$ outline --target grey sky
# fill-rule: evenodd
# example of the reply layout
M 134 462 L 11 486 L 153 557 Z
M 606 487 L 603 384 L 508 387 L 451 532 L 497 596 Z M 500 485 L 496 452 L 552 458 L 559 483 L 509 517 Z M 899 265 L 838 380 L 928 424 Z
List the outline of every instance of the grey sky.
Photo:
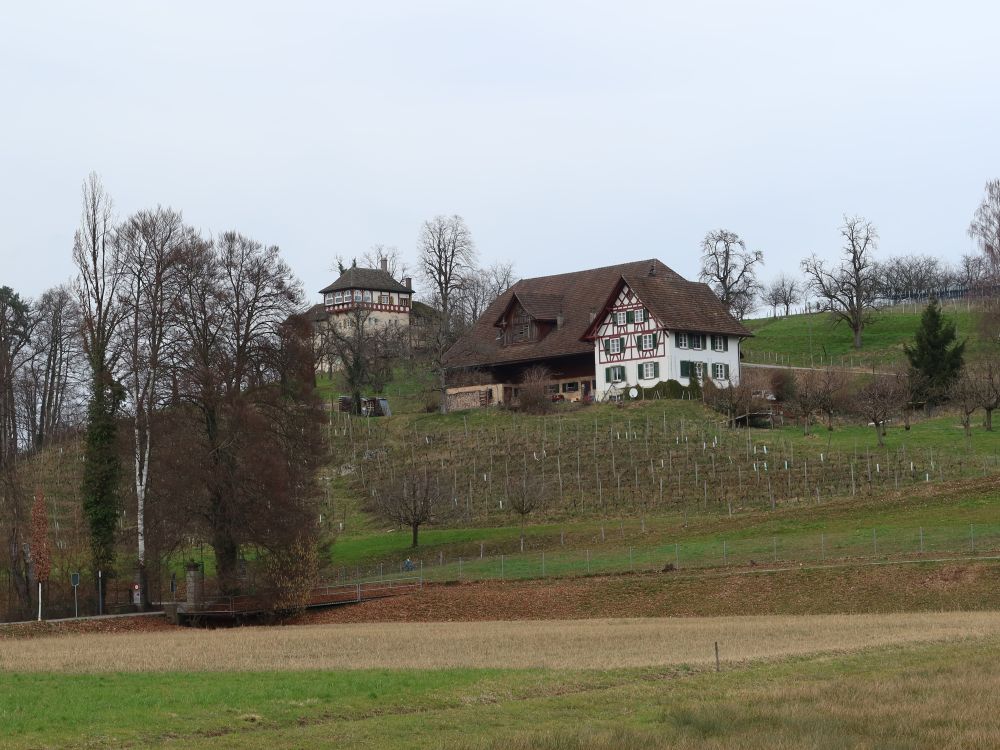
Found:
M 655 256 L 690 278 L 696 273 L 698 242 L 710 228 L 729 227 L 766 254 L 765 277 L 793 268 L 809 252 L 833 256 L 842 213 L 862 213 L 876 223 L 882 236 L 881 253 L 923 252 L 953 260 L 973 247 L 964 233 L 988 179 L 1000 177 L 999 3 L 991 2 L 719 2 L 715 3 L 501 2 L 264 3 L 256 2 L 132 2 L 5 3 L 0 9 L 0 281 L 32 296 L 71 275 L 70 242 L 78 219 L 80 186 L 88 171 L 99 171 L 121 214 L 160 203 L 182 210 L 188 222 L 210 233 L 235 228 L 281 248 L 311 294 L 330 281 L 334 255 L 359 255 L 373 243 L 396 244 L 412 258 L 421 221 L 437 213 L 461 213 L 473 231 L 483 262 L 512 259 L 520 276 L 531 276 Z

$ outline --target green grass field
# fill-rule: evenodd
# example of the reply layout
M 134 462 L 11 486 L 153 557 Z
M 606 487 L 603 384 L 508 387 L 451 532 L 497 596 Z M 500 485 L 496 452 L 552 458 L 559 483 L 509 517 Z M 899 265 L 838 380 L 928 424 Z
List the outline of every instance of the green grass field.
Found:
M 905 361 L 903 345 L 912 342 L 920 321 L 921 309 L 908 306 L 904 309 L 895 308 L 877 313 L 863 333 L 862 350 L 854 350 L 852 332 L 844 323 L 837 324 L 832 316 L 826 313 L 802 314 L 773 318 L 763 318 L 744 321 L 755 337 L 743 341 L 742 350 L 749 362 L 773 362 L 777 354 L 781 363 L 796 366 L 820 365 L 828 362 L 865 367 L 890 364 Z M 968 339 L 967 350 L 974 355 L 982 346 L 977 329 L 977 313 L 963 306 L 946 305 L 943 309 L 945 317 L 955 322 L 959 339 Z
M 897 646 L 726 666 L 720 674 L 703 667 L 676 666 L 621 670 L 379 670 L 340 672 L 303 672 L 73 675 L 33 673 L 5 675 L 0 687 L 0 713 L 5 747 L 324 748 L 543 748 L 628 749 L 671 747 L 994 747 L 1000 740 L 1000 718 L 991 707 L 1000 682 L 993 665 L 1000 656 L 1000 639 L 990 637 L 936 644 Z

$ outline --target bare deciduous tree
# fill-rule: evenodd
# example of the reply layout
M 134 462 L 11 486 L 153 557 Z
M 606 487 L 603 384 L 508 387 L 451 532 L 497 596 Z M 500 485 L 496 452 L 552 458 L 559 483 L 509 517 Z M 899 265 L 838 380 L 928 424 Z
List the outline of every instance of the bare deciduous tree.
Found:
M 90 527 L 94 572 L 111 570 L 114 558 L 114 537 L 118 516 L 118 489 L 120 462 L 117 452 L 117 420 L 123 394 L 115 373 L 121 354 L 120 326 L 127 312 L 119 297 L 124 277 L 118 248 L 115 242 L 112 202 L 97 175 L 92 173 L 84 184 L 81 224 L 74 237 L 73 258 L 78 270 L 77 291 L 81 315 L 83 346 L 90 372 L 90 387 L 87 422 L 85 471 L 83 483 L 84 505 Z
M 969 235 L 978 243 L 985 256 L 990 259 L 994 266 L 1000 266 L 1000 179 L 988 181 L 986 185 L 984 198 L 975 213 L 968 230 Z
M 791 306 L 797 304 L 802 301 L 802 291 L 799 281 L 785 274 L 781 274 L 770 282 L 763 291 L 762 298 L 765 303 L 772 308 L 772 314 L 776 316 L 778 307 L 783 307 L 786 318 L 790 313 Z
M 965 435 L 971 438 L 971 417 L 982 404 L 985 390 L 984 383 L 980 375 L 971 368 L 965 368 L 962 372 L 952 383 L 949 389 L 950 401 L 958 408 Z
M 392 377 L 393 365 L 400 361 L 406 349 L 407 330 L 393 322 L 379 321 L 369 309 L 356 304 L 350 311 L 332 316 L 328 322 L 320 327 L 316 337 L 320 357 L 329 362 L 339 371 L 350 394 L 354 413 L 359 414 L 363 395 L 366 387 L 380 393 Z
M 442 511 L 444 503 L 444 494 L 439 477 L 425 467 L 421 469 L 411 466 L 405 468 L 397 475 L 388 479 L 382 486 L 375 489 L 372 508 L 377 514 L 395 523 L 410 528 L 412 535 L 412 548 L 418 547 L 419 526 L 435 521 Z
M 123 361 L 132 411 L 134 484 L 137 514 L 137 568 L 141 607 L 148 607 L 148 592 L 146 582 L 146 539 L 145 510 L 150 481 L 150 459 L 153 443 L 153 417 L 164 396 L 166 381 L 165 352 L 178 290 L 174 275 L 189 231 L 184 227 L 181 215 L 169 209 L 159 208 L 134 214 L 117 229 L 116 239 L 125 277 L 122 286 L 122 300 L 128 310 L 123 326 L 125 340 Z
M 433 364 L 438 373 L 439 385 L 442 393 L 441 406 L 442 413 L 447 412 L 447 399 L 443 397 L 446 390 L 445 354 L 453 342 L 451 322 L 455 313 L 456 298 L 463 276 L 475 261 L 475 246 L 470 231 L 461 217 L 456 215 L 448 217 L 439 215 L 423 224 L 418 243 L 418 268 L 421 275 L 429 286 L 440 311 L 432 347 Z
M 748 250 L 745 243 L 736 233 L 722 228 L 708 233 L 702 242 L 701 270 L 698 278 L 709 285 L 720 299 L 737 318 L 741 318 L 751 310 L 761 287 L 756 277 L 756 266 L 763 262 L 763 252 Z
M 877 434 L 879 447 L 884 445 L 885 423 L 900 409 L 902 398 L 902 390 L 899 376 L 895 374 L 874 373 L 871 377 L 857 392 L 855 399 L 856 410 L 873 425 Z
M 861 349 L 864 326 L 872 319 L 877 291 L 877 277 L 872 255 L 877 247 L 878 237 L 876 229 L 872 223 L 861 217 L 846 217 L 840 232 L 844 242 L 841 262 L 831 268 L 814 255 L 802 262 L 802 268 L 809 279 L 811 287 L 820 300 L 821 308 L 834 314 L 837 321 L 846 323 L 853 333 L 855 349 Z

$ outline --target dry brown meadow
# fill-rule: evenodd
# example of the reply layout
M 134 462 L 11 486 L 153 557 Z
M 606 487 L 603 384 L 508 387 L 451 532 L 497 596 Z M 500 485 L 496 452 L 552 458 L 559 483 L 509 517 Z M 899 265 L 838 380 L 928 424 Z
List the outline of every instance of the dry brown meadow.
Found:
M 841 653 L 888 645 L 944 641 L 1000 634 L 1000 612 L 943 612 L 847 615 L 615 619 L 496 622 L 352 624 L 200 630 L 192 629 L 146 633 L 68 635 L 0 641 L 0 671 L 104 672 L 229 671 L 396 668 L 428 669 L 457 667 L 605 669 L 679 664 L 702 665 L 714 663 L 714 643 L 718 640 L 723 663 L 831 652 Z

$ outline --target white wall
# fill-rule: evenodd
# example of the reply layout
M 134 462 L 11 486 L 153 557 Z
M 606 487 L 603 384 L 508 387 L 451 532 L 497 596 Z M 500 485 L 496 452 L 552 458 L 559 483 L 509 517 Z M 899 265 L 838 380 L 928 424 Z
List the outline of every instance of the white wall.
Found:
M 674 379 L 684 385 L 689 385 L 690 377 L 681 377 L 681 361 L 704 362 L 708 377 L 721 386 L 739 383 L 739 337 L 717 335 L 718 340 L 726 339 L 725 351 L 715 351 L 712 347 L 712 335 L 704 332 L 704 349 L 691 349 L 693 331 L 688 333 L 688 348 L 678 347 L 677 332 L 665 330 L 657 320 L 651 316 L 639 323 L 617 324 L 616 313 L 645 310 L 641 302 L 626 286 L 620 294 L 611 311 L 599 327 L 595 345 L 595 372 L 597 384 L 594 396 L 598 401 L 607 398 L 612 384 L 607 377 L 609 367 L 624 367 L 624 381 L 616 387 L 626 390 L 632 386 L 653 387 L 659 382 Z M 645 333 L 657 333 L 656 349 L 643 351 L 635 346 L 635 337 Z M 658 378 L 640 379 L 640 366 L 648 362 L 658 362 Z M 625 349 L 620 352 L 609 352 L 605 341 L 625 338 Z M 713 365 L 729 365 L 729 380 L 713 376 Z

